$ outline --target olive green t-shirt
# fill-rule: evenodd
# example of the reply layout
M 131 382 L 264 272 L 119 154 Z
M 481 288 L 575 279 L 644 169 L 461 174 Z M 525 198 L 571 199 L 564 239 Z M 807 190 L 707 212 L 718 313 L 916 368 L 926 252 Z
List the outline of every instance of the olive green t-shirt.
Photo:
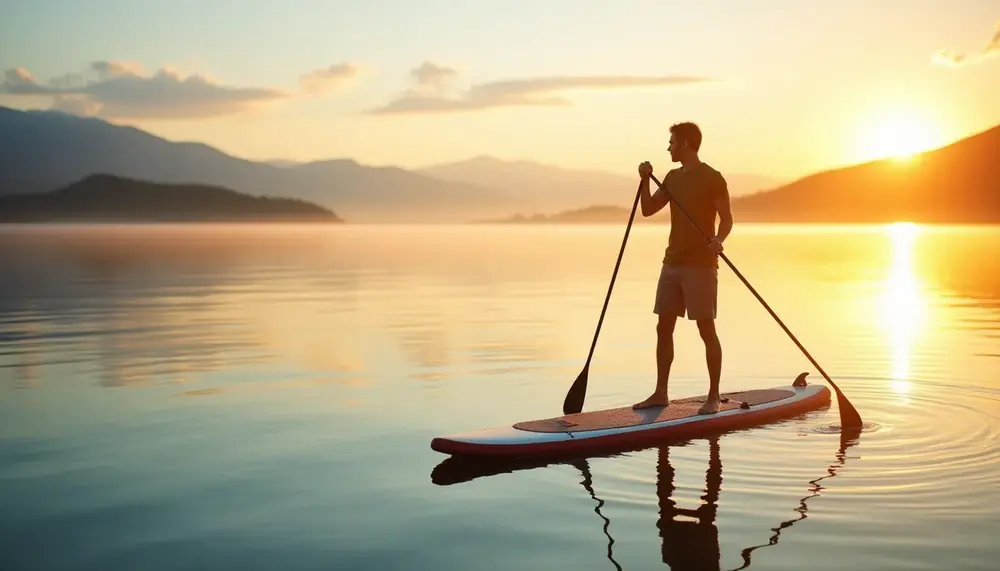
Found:
M 718 257 L 709 249 L 707 240 L 695 229 L 674 203 L 678 202 L 707 237 L 711 238 L 716 235 L 717 199 L 728 198 L 728 189 L 726 181 L 722 174 L 704 162 L 688 170 L 677 168 L 669 171 L 664 179 L 663 184 L 671 199 L 669 203 L 671 226 L 668 243 L 662 263 L 680 266 L 718 267 Z

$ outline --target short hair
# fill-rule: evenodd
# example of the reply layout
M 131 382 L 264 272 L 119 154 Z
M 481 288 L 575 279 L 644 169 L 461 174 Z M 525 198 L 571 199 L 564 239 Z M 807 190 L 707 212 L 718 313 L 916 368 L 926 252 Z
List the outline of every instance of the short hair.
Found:
M 700 129 L 694 122 L 683 122 L 672 125 L 669 131 L 683 141 L 687 142 L 689 147 L 695 151 L 699 151 L 702 141 L 702 134 Z

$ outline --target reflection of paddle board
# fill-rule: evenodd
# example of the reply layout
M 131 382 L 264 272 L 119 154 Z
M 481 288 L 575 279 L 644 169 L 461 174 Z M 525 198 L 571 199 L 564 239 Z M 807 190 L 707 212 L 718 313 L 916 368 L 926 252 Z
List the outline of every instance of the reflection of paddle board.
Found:
M 551 455 L 629 447 L 657 442 L 666 439 L 695 437 L 772 422 L 820 408 L 830 402 L 830 390 L 824 385 L 807 385 L 804 372 L 792 385 L 722 394 L 724 402 L 718 413 L 707 415 L 697 414 L 706 396 L 674 400 L 669 406 L 637 410 L 627 407 L 586 412 L 545 419 L 520 422 L 512 425 L 433 438 L 431 448 L 441 453 L 459 455 L 516 456 Z

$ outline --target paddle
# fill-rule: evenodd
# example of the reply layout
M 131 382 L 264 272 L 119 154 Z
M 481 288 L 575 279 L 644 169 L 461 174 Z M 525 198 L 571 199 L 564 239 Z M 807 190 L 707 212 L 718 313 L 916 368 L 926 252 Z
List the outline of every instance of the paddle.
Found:
M 563 414 L 573 414 L 581 412 L 585 398 L 588 382 L 589 368 L 599 334 L 622 258 L 640 198 L 641 186 L 640 182 L 625 232 L 618 257 L 590 349 L 584 368 L 571 386 L 564 400 L 563 407 Z
M 724 253 L 719 253 L 720 256 L 769 313 L 807 358 L 818 370 L 835 391 L 838 399 L 839 408 L 842 427 L 861 427 L 863 423 L 859 413 L 839 388 L 764 300 Z M 661 190 L 663 190 L 706 242 L 711 241 L 694 221 L 681 205 L 669 192 L 655 176 L 651 175 L 651 178 Z

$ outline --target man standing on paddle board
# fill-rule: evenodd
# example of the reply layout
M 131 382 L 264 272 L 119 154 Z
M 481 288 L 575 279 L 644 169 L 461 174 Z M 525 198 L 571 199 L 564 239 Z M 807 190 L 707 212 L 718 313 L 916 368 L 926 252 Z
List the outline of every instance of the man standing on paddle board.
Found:
M 663 179 L 662 187 L 650 196 L 649 181 L 654 169 L 649 162 L 643 162 L 638 168 L 641 179 L 640 196 L 643 217 L 653 216 L 670 202 L 670 233 L 657 286 L 653 311 L 658 315 L 656 352 L 657 368 L 657 381 L 655 390 L 649 398 L 632 406 L 637 409 L 668 405 L 668 378 L 674 354 L 673 335 L 677 318 L 685 316 L 695 321 L 705 345 L 710 385 L 706 401 L 699 414 L 713 414 L 719 411 L 722 350 L 716 330 L 718 279 L 718 255 L 723 249 L 723 243 L 732 229 L 733 221 L 727 184 L 723 175 L 698 158 L 703 135 L 695 123 L 686 122 L 672 125 L 668 151 L 673 161 L 682 165 L 668 172 Z M 672 201 L 677 200 L 706 236 L 714 236 L 708 244 Z M 715 226 L 717 214 L 719 218 L 718 232 Z

